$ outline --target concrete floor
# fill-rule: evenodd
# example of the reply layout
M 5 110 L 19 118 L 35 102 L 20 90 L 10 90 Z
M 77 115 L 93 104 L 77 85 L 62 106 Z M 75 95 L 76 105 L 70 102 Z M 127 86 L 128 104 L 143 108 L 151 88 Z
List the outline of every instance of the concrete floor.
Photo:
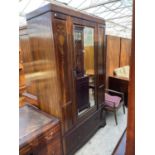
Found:
M 94 136 L 80 149 L 74 154 L 77 155 L 111 155 L 114 149 L 123 133 L 126 127 L 127 123 L 127 108 L 125 115 L 123 112 L 123 108 L 120 108 L 117 113 L 118 123 L 118 125 L 116 126 L 114 117 L 113 113 L 109 112 L 107 113 L 106 118 L 106 123 L 107 123 L 105 127 L 98 130 Z

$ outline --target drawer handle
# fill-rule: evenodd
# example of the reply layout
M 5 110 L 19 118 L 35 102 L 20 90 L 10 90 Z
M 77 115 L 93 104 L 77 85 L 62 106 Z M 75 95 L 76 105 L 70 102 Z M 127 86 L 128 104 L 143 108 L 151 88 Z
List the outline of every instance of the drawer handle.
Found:
M 50 140 L 53 136 L 53 132 L 52 132 L 46 136 L 45 137 L 46 140 Z

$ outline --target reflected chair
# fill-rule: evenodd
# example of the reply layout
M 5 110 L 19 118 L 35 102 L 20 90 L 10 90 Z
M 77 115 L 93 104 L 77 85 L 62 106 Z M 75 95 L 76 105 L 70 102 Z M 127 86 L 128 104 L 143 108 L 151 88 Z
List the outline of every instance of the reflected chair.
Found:
M 103 108 L 105 111 L 109 111 L 114 113 L 114 114 L 116 125 L 118 124 L 117 119 L 117 115 L 116 113 L 118 109 L 122 106 L 123 107 L 123 111 L 125 115 L 125 110 L 124 97 L 124 93 L 116 91 L 110 89 L 106 89 L 105 92 L 105 100 L 103 104 Z

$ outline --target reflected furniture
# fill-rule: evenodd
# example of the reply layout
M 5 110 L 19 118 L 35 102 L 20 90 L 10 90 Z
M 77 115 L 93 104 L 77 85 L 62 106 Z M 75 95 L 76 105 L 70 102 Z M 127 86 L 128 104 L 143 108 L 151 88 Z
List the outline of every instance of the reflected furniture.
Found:
M 108 88 L 108 80 L 109 76 L 113 76 L 113 71 L 117 68 L 125 66 L 130 65 L 131 46 L 131 39 L 123 38 L 117 36 L 113 36 L 107 35 L 106 38 L 106 56 L 107 54 L 106 61 L 107 59 L 106 64 L 106 88 Z
M 118 77 L 128 78 L 129 80 L 129 76 L 130 68 L 129 66 L 125 66 L 121 67 L 114 69 L 114 75 Z
M 79 112 L 85 109 L 90 107 L 89 98 L 89 77 L 87 76 L 82 77 L 84 76 L 80 77 L 78 77 L 76 78 L 77 92 L 77 100 L 78 106 L 77 104 L 78 108 L 78 112 Z
M 31 62 L 28 63 L 26 67 L 32 65 L 33 69 L 29 77 L 30 84 L 32 79 L 35 84 L 39 105 L 41 110 L 59 118 L 61 122 L 61 127 L 63 143 L 63 151 L 65 155 L 72 155 L 83 145 L 84 145 L 99 128 L 105 126 L 105 112 L 101 113 L 104 101 L 105 79 L 105 61 L 106 57 L 104 48 L 105 44 L 105 22 L 103 19 L 96 17 L 71 9 L 64 5 L 57 5 L 53 2 L 42 7 L 26 15 L 28 32 L 31 51 Z M 91 74 L 93 74 L 93 84 L 94 94 L 90 89 L 90 75 L 88 74 L 89 70 L 92 70 Z
M 128 90 L 129 82 L 129 78 L 114 76 L 109 76 L 109 89 L 116 90 L 114 91 L 119 91 L 124 93 L 124 97 L 125 105 L 128 106 Z
M 26 102 L 27 102 L 38 107 L 38 100 L 36 95 L 37 95 L 36 83 L 34 82 L 37 82 L 33 80 L 33 73 L 35 73 L 34 70 L 33 60 L 33 56 L 30 48 L 30 44 L 29 37 L 27 29 L 27 25 L 21 25 L 19 29 L 19 37 L 20 51 L 20 61 L 22 61 L 22 66 L 23 70 L 22 72 L 24 76 L 25 86 L 26 89 L 25 90 L 22 94 L 22 98 L 24 98 L 23 103 Z M 21 79 L 19 82 L 20 83 L 19 85 L 23 84 L 22 83 Z M 20 75 L 21 75 L 21 70 L 19 71 Z M 35 61 L 34 63 L 36 63 Z
M 41 111 L 37 108 L 31 105 L 27 104 L 26 103 L 23 107 L 19 108 L 19 154 L 22 155 L 63 155 L 62 148 L 61 134 L 60 121 L 56 118 L 48 114 Z
M 19 107 L 23 106 L 25 102 L 25 98 L 23 94 L 26 90 L 26 86 L 25 77 L 23 64 L 22 57 L 22 51 L 20 48 L 19 53 Z
M 116 125 L 118 124 L 117 119 L 117 115 L 116 113 L 118 109 L 122 106 L 123 108 L 124 115 L 125 113 L 124 97 L 124 93 L 108 89 L 106 89 L 105 97 L 105 101 L 103 105 L 103 109 L 107 110 L 105 111 L 110 111 L 114 113 Z

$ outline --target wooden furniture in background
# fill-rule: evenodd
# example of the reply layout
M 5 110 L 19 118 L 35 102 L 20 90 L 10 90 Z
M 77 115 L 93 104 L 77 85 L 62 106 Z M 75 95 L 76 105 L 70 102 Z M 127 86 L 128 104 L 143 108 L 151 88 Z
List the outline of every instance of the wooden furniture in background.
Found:
M 132 45 L 131 50 L 130 67 L 131 65 L 130 76 L 129 88 L 128 99 L 129 104 L 128 107 L 128 117 L 127 128 L 122 137 L 120 142 L 118 144 L 113 153 L 113 155 L 135 155 L 135 0 L 133 2 L 133 12 L 132 35 Z
M 23 94 L 26 90 L 26 86 L 25 77 L 23 64 L 22 57 L 22 52 L 20 48 L 19 53 L 19 105 L 20 107 L 24 105 L 25 101 L 25 96 L 24 98 Z
M 108 80 L 109 76 L 113 76 L 114 75 L 113 73 L 114 69 L 125 66 L 129 65 L 130 56 L 131 52 L 131 40 L 126 38 L 122 38 L 114 36 L 107 35 L 106 38 L 106 43 L 107 41 L 106 48 L 106 58 L 107 56 L 106 61 L 106 88 L 108 88 Z
M 106 57 L 104 52 L 105 21 L 102 19 L 96 17 L 90 16 L 86 14 L 72 10 L 66 6 L 60 6 L 53 4 L 49 4 L 32 12 L 26 15 L 28 26 L 28 30 L 32 59 L 33 68 L 34 68 L 32 75 L 34 75 L 32 79 L 36 85 L 38 99 L 40 103 L 39 106 L 40 109 L 59 118 L 62 124 L 62 128 L 63 148 L 65 155 L 71 155 L 85 143 L 97 130 L 101 126 L 105 126 L 105 114 L 104 112 L 101 118 L 101 114 L 102 104 L 104 100 L 105 78 L 105 61 Z M 77 66 L 80 72 L 83 70 L 83 53 L 78 53 L 79 57 L 77 62 L 77 52 L 75 48 L 74 31 L 74 26 L 89 27 L 93 29 L 94 49 L 94 82 L 95 105 L 87 110 L 86 112 L 79 116 L 78 115 L 77 92 L 77 88 L 80 84 L 77 84 Z M 81 29 L 79 36 L 84 34 Z
M 121 43 L 120 56 L 120 60 L 119 67 L 121 67 L 129 65 L 130 63 L 131 48 L 131 39 L 123 38 L 121 38 Z
M 109 84 L 109 89 L 110 89 L 122 92 L 124 93 L 124 99 L 126 107 L 128 104 L 128 93 L 129 79 L 127 78 L 123 78 L 115 76 L 109 76 L 109 80 L 108 78 L 109 83 L 108 86 Z
M 30 103 L 36 106 L 38 106 L 39 102 L 38 104 L 37 93 L 36 84 L 34 80 L 33 79 L 33 75 L 35 72 L 33 62 L 33 56 L 31 52 L 29 38 L 27 27 L 26 25 L 22 26 L 21 26 L 19 30 L 19 35 L 20 47 L 22 51 L 21 60 L 22 58 L 22 64 L 24 69 L 25 81 L 26 88 L 26 92 L 23 93 L 23 96 L 26 102 Z
M 80 103 L 76 106 L 78 106 L 78 110 L 79 112 L 86 108 L 90 107 L 89 98 L 89 77 L 87 76 L 83 77 L 78 77 L 76 81 L 77 83 L 76 82 L 77 88 L 77 102 Z
M 28 104 L 26 104 L 26 105 L 20 108 L 19 111 L 19 154 L 22 155 L 63 155 L 62 150 L 61 131 L 60 124 L 59 120 L 41 111 L 35 107 Z
M 135 0 L 133 0 L 133 12 L 132 35 L 132 44 L 131 49 L 130 66 L 131 66 L 130 73 L 129 91 L 128 96 L 128 104 L 129 102 L 128 109 L 128 117 L 127 128 L 122 137 L 120 141 L 114 151 L 112 155 L 135 155 Z
M 25 92 L 22 94 L 25 99 L 25 102 L 27 102 L 37 107 L 39 106 L 39 102 L 37 96 L 31 94 L 26 92 Z
M 125 115 L 125 111 L 124 98 L 124 93 L 116 91 L 110 89 L 106 89 L 106 94 L 105 92 L 106 97 L 105 98 L 105 102 L 103 104 L 103 109 L 105 109 L 105 111 L 109 111 L 114 113 L 114 114 L 116 125 L 118 124 L 117 119 L 117 110 L 121 107 L 123 107 L 123 111 Z M 119 98 L 120 100 L 118 103 Z
M 112 75 L 113 75 L 113 73 L 114 69 L 119 67 L 120 51 L 120 38 L 115 36 L 111 36 L 109 35 L 108 34 L 107 39 L 106 43 L 107 41 L 106 50 L 107 55 L 106 62 L 106 66 L 107 76 Z

